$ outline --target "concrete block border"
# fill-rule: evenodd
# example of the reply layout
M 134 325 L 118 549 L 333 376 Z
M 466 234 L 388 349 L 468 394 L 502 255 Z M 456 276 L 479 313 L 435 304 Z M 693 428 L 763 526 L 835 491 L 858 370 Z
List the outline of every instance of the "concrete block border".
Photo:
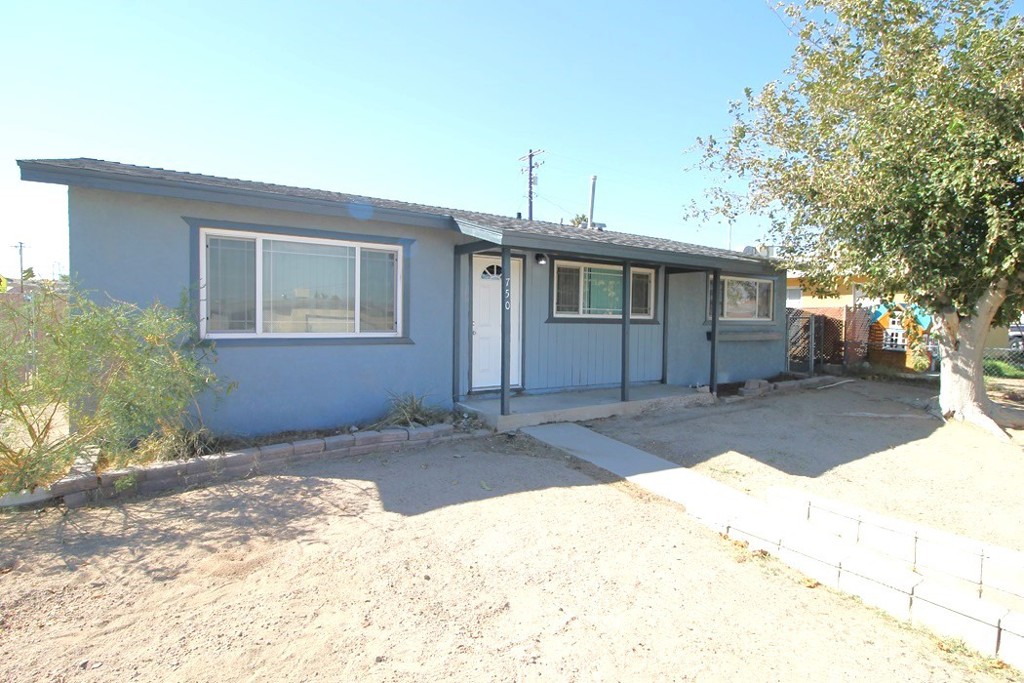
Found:
M 912 623 L 924 625 L 939 633 L 956 636 L 986 656 L 992 657 L 998 654 L 1000 642 L 1000 623 L 1010 614 L 1010 610 L 978 598 L 971 598 L 940 584 L 925 579 L 914 588 L 911 615 Z
M 780 488 L 769 492 L 768 500 L 760 500 L 693 471 L 577 425 L 559 424 L 531 427 L 523 431 L 549 445 L 587 461 L 655 494 L 684 505 L 688 515 L 707 527 L 752 550 L 771 554 L 814 581 L 808 586 L 822 585 L 847 593 L 899 619 L 927 627 L 942 636 L 960 639 L 984 655 L 998 657 L 1010 665 L 1024 667 L 1024 614 L 980 593 L 973 566 L 975 556 L 985 563 L 985 571 L 1005 589 L 1014 589 L 1016 578 L 1024 576 L 1024 554 L 959 537 L 858 510 L 851 506 Z M 907 551 L 906 531 L 912 539 L 924 538 L 938 545 L 938 551 L 927 550 L 928 560 L 942 562 L 944 552 L 959 552 L 961 561 L 952 562 L 954 571 L 931 577 L 920 571 L 915 554 Z M 822 524 L 816 523 L 815 515 L 823 510 L 828 515 Z M 864 538 L 867 527 L 876 526 Z
M 350 456 L 397 451 L 409 446 L 416 447 L 440 441 L 491 435 L 493 431 L 486 429 L 456 434 L 453 425 L 445 423 L 423 427 L 370 430 L 319 438 L 265 445 L 202 456 L 185 460 L 169 461 L 102 472 L 98 474 L 75 471 L 46 488 L 40 488 L 30 494 L 9 495 L 0 498 L 0 508 L 59 503 L 73 509 L 91 503 L 140 494 L 158 493 L 174 489 L 192 488 L 263 474 L 280 472 L 301 464 Z
M 870 551 L 901 562 L 922 573 L 936 574 L 972 587 L 975 594 L 983 597 L 996 590 L 1024 599 L 1024 552 L 1004 548 L 940 530 L 878 514 L 862 508 L 794 489 L 776 487 L 768 491 L 768 505 L 791 520 L 806 521 L 817 529 Z
M 825 585 L 853 595 L 901 620 L 927 627 L 939 635 L 960 639 L 985 656 L 998 658 L 1011 665 L 1024 670 L 1024 614 L 944 582 L 927 578 L 914 570 L 911 563 L 884 554 L 836 534 L 834 529 L 823 528 L 801 518 L 777 520 L 777 531 L 767 530 L 773 513 L 766 508 L 759 514 L 749 511 L 731 518 L 724 533 L 730 538 L 749 543 L 750 547 L 766 550 L 788 565 Z M 1020 563 L 1021 554 L 1014 551 L 986 547 L 982 555 L 1013 569 L 998 565 L 1014 578 L 1024 567 Z M 970 540 L 949 536 L 967 547 L 973 557 L 973 545 Z M 1013 587 L 1016 594 L 1022 591 L 1018 584 Z
M 1024 670 L 1024 614 L 978 595 L 981 584 L 974 572 L 975 562 L 985 562 L 987 577 L 1015 596 L 1024 593 L 1024 553 L 986 545 L 973 540 L 887 518 L 832 501 L 783 490 L 772 491 L 761 513 L 750 510 L 731 518 L 725 532 L 728 537 L 768 551 L 783 562 L 827 586 L 849 593 L 901 620 L 927 627 L 939 635 L 959 639 L 985 656 L 994 657 Z M 865 530 L 884 531 L 896 537 L 909 533 L 912 539 L 926 539 L 942 550 L 934 558 L 945 580 L 930 579 L 917 571 L 926 564 L 906 558 L 905 544 L 887 538 L 881 543 L 865 543 Z M 853 533 L 829 519 L 823 524 L 815 523 L 815 506 L 832 508 L 828 511 L 855 519 L 860 525 Z M 777 531 L 766 530 L 774 514 Z M 895 545 L 900 552 L 887 553 Z M 965 591 L 961 583 L 973 588 Z
M 1024 614 L 1011 612 L 1000 620 L 1000 637 L 998 655 L 1005 662 L 1024 670 Z

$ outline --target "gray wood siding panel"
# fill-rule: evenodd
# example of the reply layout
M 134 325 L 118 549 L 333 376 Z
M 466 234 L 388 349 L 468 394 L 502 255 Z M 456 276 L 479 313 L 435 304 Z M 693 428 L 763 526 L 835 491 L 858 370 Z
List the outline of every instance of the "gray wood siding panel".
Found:
M 198 236 L 182 216 L 191 216 L 215 224 L 232 224 L 286 232 L 333 234 L 345 239 L 388 242 L 405 239 L 408 294 L 404 301 L 408 314 L 405 343 L 382 344 L 359 340 L 255 340 L 231 344 L 228 340 L 218 343 L 215 371 L 220 378 L 238 383 L 230 395 L 220 398 L 207 393 L 199 399 L 204 421 L 216 434 L 256 435 L 289 430 L 326 429 L 341 425 L 376 421 L 388 408 L 388 391 L 426 396 L 443 406 L 451 403 L 453 360 L 452 346 L 454 281 L 453 251 L 461 236 L 436 230 L 345 218 L 330 217 L 72 187 L 69 191 L 70 263 L 72 278 L 87 290 L 145 307 L 158 300 L 175 305 L 182 291 L 195 291 L 199 284 L 194 279 L 200 256 Z
M 673 384 L 705 384 L 709 381 L 710 359 L 710 343 L 707 336 L 711 326 L 706 318 L 707 276 L 703 273 L 673 274 L 668 281 L 670 306 L 668 337 L 668 383 Z M 775 288 L 775 320 L 772 324 L 719 321 L 718 382 L 734 382 L 754 378 L 767 378 L 783 370 L 785 366 L 785 300 L 783 280 L 778 278 Z M 780 333 L 781 337 L 775 340 L 730 342 L 725 340 L 728 332 Z
M 603 323 L 552 323 L 547 321 L 550 310 L 549 265 L 538 266 L 530 252 L 526 260 L 524 321 L 527 327 L 525 370 L 526 389 L 554 389 L 618 384 L 621 377 L 621 329 L 618 325 Z M 661 378 L 662 344 L 662 328 L 660 324 L 636 324 L 631 326 L 631 369 L 633 381 L 656 381 Z M 662 297 L 659 287 L 657 306 L 659 321 L 663 320 L 660 309 Z

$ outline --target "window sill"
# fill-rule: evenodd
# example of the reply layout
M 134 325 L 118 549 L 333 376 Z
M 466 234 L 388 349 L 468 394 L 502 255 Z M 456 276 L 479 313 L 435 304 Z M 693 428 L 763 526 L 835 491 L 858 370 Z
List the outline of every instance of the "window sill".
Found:
M 741 342 L 764 341 L 778 341 L 784 338 L 782 332 L 719 332 L 718 337 L 718 342 Z M 707 339 L 711 341 L 711 332 L 707 331 Z
M 763 326 L 776 324 L 777 320 L 775 319 L 729 319 L 719 318 L 718 322 L 720 326 L 730 326 L 734 327 L 751 325 L 749 326 Z M 710 326 L 712 321 L 710 317 L 706 317 L 704 322 L 705 326 Z
M 601 318 L 593 317 L 567 317 L 549 316 L 545 322 L 548 323 L 560 324 L 564 323 L 573 324 L 608 324 L 621 325 L 622 321 L 621 317 L 605 317 Z M 630 318 L 630 325 L 657 325 L 661 323 L 657 318 Z

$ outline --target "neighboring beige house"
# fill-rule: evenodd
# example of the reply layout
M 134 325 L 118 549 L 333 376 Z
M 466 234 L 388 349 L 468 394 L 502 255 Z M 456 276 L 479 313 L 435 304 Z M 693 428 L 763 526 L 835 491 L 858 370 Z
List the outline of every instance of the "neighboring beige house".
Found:
M 862 286 L 866 280 L 862 278 L 853 278 L 840 284 L 835 293 L 825 293 L 817 292 L 807 287 L 798 271 L 790 271 L 787 278 L 787 307 L 804 309 L 831 308 L 863 304 L 865 298 L 862 291 Z

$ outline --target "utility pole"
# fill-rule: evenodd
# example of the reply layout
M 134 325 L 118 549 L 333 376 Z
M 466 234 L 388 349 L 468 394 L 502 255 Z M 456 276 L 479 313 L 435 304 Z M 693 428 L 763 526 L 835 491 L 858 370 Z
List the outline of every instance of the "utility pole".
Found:
M 23 257 L 24 243 L 19 241 L 16 245 L 11 246 L 19 251 L 19 280 L 20 292 L 24 294 L 24 276 Z
M 526 167 L 520 171 L 528 175 L 528 220 L 533 221 L 533 207 L 534 187 L 537 181 L 534 171 L 545 162 L 534 162 L 534 158 L 539 155 L 544 153 L 544 150 L 534 150 L 530 149 L 527 155 L 519 158 L 520 161 L 526 161 Z

